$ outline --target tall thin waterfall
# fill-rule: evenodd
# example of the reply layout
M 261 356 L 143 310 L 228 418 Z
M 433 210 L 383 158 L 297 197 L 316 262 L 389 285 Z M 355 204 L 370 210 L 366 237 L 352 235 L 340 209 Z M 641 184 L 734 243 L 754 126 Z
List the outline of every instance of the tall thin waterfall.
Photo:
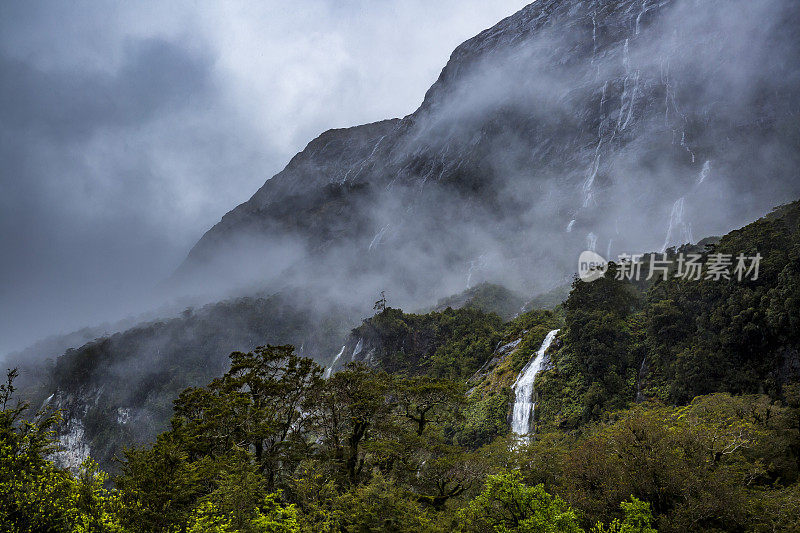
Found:
M 690 243 L 694 241 L 691 224 L 684 221 L 684 215 L 685 197 L 680 197 L 673 205 L 670 216 L 669 224 L 666 237 L 661 251 L 663 254 L 671 243 L 678 244 Z
M 323 376 L 324 379 L 328 379 L 330 376 L 334 367 L 343 353 L 345 349 L 345 345 L 344 347 L 343 345 L 340 351 L 335 357 L 333 361 L 329 367 L 324 371 Z
M 512 387 L 515 393 L 515 401 L 513 409 L 512 427 L 512 431 L 519 435 L 525 435 L 529 433 L 531 418 L 535 405 L 533 401 L 534 382 L 536 375 L 541 368 L 544 360 L 544 356 L 559 330 L 557 329 L 549 332 L 545 338 L 541 346 L 534 356 L 526 365 L 522 370 Z

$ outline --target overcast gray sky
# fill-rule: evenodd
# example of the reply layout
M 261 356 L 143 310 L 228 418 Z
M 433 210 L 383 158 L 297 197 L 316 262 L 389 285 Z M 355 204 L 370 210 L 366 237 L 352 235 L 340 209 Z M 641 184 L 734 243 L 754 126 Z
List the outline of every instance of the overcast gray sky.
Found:
M 525 5 L 521 0 L 415 0 L 379 1 L 331 0 L 228 2 L 34 2 L 26 1 L 0 3 L 0 354 L 19 348 L 44 335 L 119 318 L 148 305 L 140 297 L 175 268 L 194 242 L 227 211 L 246 199 L 312 138 L 326 130 L 412 113 L 456 45 Z

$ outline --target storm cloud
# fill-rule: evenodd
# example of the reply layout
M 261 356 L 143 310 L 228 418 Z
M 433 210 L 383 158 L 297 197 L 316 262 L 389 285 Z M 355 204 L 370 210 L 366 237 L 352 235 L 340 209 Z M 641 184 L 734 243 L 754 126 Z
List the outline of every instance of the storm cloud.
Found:
M 158 301 L 154 287 L 174 270 L 194 242 L 227 211 L 247 198 L 320 131 L 407 114 L 416 108 L 455 45 L 521 7 L 525 2 L 408 2 L 309 1 L 289 9 L 281 2 L 198 4 L 187 2 L 156 3 L 4 2 L 0 10 L 0 354 L 16 349 L 44 335 L 113 320 L 148 310 Z

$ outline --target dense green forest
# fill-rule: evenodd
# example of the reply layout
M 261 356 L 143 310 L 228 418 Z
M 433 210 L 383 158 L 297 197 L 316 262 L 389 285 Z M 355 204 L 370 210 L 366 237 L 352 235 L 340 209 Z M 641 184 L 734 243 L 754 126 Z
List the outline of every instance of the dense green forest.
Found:
M 351 334 L 370 346 L 370 358 L 348 363 L 323 380 L 323 368 L 290 345 L 268 346 L 230 354 L 228 369 L 205 386 L 186 389 L 175 399 L 170 427 L 152 443 L 127 449 L 118 458 L 119 473 L 110 477 L 88 460 L 78 473 L 60 469 L 50 460 L 59 413 L 45 408 L 37 414 L 15 399 L 13 370 L 0 390 L 0 529 L 11 531 L 276 532 L 362 531 L 566 532 L 800 531 L 800 201 L 719 239 L 667 252 L 672 258 L 681 253 L 762 255 L 757 279 L 681 279 L 671 271 L 648 280 L 616 279 L 621 265 L 612 264 L 604 277 L 590 284 L 576 279 L 564 303 L 551 310 L 535 309 L 508 320 L 473 307 L 440 309 L 420 315 L 385 307 Z M 509 431 L 514 380 L 552 329 L 560 329 L 535 384 L 534 434 L 522 439 Z

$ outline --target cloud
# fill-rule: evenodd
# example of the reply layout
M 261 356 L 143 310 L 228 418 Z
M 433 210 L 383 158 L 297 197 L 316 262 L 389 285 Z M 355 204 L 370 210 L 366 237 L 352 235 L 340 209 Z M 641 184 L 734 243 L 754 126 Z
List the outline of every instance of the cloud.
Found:
M 128 43 L 122 67 L 116 73 L 88 75 L 76 71 L 47 72 L 25 63 L 3 57 L 1 64 L 0 98 L 4 106 L 5 127 L 14 131 L 27 133 L 61 143 L 74 143 L 84 140 L 100 128 L 120 128 L 151 121 L 156 114 L 180 107 L 189 100 L 205 95 L 208 83 L 208 64 L 171 43 L 154 39 Z
M 386 2 L 310 0 L 290 7 L 282 2 L 163 3 L 5 2 L 0 7 L 0 248 L 0 354 L 19 347 L 41 336 L 139 312 L 154 304 L 152 287 L 172 271 L 199 236 L 230 209 L 247 198 L 319 132 L 413 112 L 456 44 L 522 7 L 523 2 L 507 0 L 500 2 Z

